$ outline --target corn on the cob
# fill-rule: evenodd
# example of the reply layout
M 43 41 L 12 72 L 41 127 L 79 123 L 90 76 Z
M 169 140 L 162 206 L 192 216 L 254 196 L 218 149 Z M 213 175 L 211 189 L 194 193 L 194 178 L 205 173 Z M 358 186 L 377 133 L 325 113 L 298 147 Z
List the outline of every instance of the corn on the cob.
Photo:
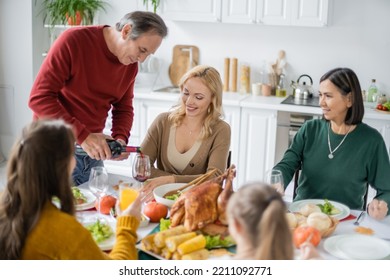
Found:
M 203 249 L 198 250 L 184 255 L 180 258 L 183 260 L 203 260 L 208 259 L 209 255 L 209 251 L 208 250 L 203 248 Z
M 199 235 L 182 243 L 178 246 L 177 250 L 182 256 L 189 253 L 205 248 L 206 244 L 206 240 L 204 236 L 203 235 Z
M 181 260 L 181 256 L 176 250 L 172 255 L 172 260 Z
M 157 247 L 154 243 L 153 246 L 151 250 L 153 252 L 156 254 L 160 255 L 162 250 L 162 248 Z
M 186 233 L 187 231 L 183 225 L 181 225 L 176 227 L 160 232 L 159 232 L 155 235 L 154 240 L 155 245 L 160 248 L 164 248 L 165 246 L 165 242 L 166 238 L 180 234 Z
M 152 250 L 154 243 L 154 236 L 157 234 L 152 234 L 150 235 L 149 235 L 143 238 L 141 242 L 141 245 L 144 250 L 152 251 Z
M 169 251 L 167 247 L 164 247 L 161 251 L 161 256 L 166 259 L 168 260 L 172 258 L 172 252 Z
M 196 236 L 196 233 L 194 232 L 188 232 L 190 233 L 186 233 L 174 236 L 167 237 L 165 243 L 166 243 L 166 247 L 171 251 L 169 252 L 175 252 L 177 249 L 178 245 Z

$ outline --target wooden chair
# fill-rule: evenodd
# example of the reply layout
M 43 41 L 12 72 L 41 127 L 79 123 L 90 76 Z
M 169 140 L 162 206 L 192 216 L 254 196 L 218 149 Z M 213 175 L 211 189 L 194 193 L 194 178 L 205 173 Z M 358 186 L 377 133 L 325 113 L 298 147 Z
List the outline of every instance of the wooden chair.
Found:
M 228 155 L 227 164 L 227 168 L 229 168 L 231 164 L 231 151 L 229 151 Z

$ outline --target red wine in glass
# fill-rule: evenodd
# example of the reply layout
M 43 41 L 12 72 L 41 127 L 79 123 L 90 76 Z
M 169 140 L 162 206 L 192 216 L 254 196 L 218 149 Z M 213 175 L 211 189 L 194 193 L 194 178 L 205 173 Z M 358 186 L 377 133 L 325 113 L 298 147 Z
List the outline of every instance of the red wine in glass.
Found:
M 148 178 L 149 180 L 149 176 L 148 176 L 137 175 L 133 178 L 140 182 L 145 182 Z
M 133 171 L 132 169 L 134 179 L 142 183 L 149 179 L 151 174 L 151 168 L 150 161 L 148 156 L 141 153 L 136 155 L 133 164 Z

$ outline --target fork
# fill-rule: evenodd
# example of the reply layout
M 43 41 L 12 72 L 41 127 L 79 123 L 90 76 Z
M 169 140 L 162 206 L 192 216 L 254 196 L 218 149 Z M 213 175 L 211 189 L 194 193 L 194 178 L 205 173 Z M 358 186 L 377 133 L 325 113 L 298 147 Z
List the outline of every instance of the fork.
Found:
M 362 211 L 359 215 L 355 222 L 353 223 L 355 226 L 359 226 L 359 225 L 365 214 L 365 211 Z

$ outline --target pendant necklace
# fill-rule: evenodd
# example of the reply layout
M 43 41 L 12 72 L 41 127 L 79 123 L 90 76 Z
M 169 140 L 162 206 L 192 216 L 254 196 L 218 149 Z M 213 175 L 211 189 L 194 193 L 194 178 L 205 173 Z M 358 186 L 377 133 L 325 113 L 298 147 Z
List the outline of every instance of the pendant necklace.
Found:
M 328 144 L 329 152 L 328 157 L 329 159 L 333 159 L 334 157 L 333 152 L 334 154 L 336 150 L 341 146 L 348 135 L 352 126 L 350 126 L 346 134 L 342 140 L 337 147 L 333 150 L 331 148 L 329 132 L 331 128 L 330 127 L 330 123 L 329 121 L 328 132 Z
M 187 124 L 183 123 L 189 132 L 190 136 L 191 134 L 192 136 L 193 130 L 192 131 Z M 194 129 L 195 132 L 197 130 L 195 129 Z

